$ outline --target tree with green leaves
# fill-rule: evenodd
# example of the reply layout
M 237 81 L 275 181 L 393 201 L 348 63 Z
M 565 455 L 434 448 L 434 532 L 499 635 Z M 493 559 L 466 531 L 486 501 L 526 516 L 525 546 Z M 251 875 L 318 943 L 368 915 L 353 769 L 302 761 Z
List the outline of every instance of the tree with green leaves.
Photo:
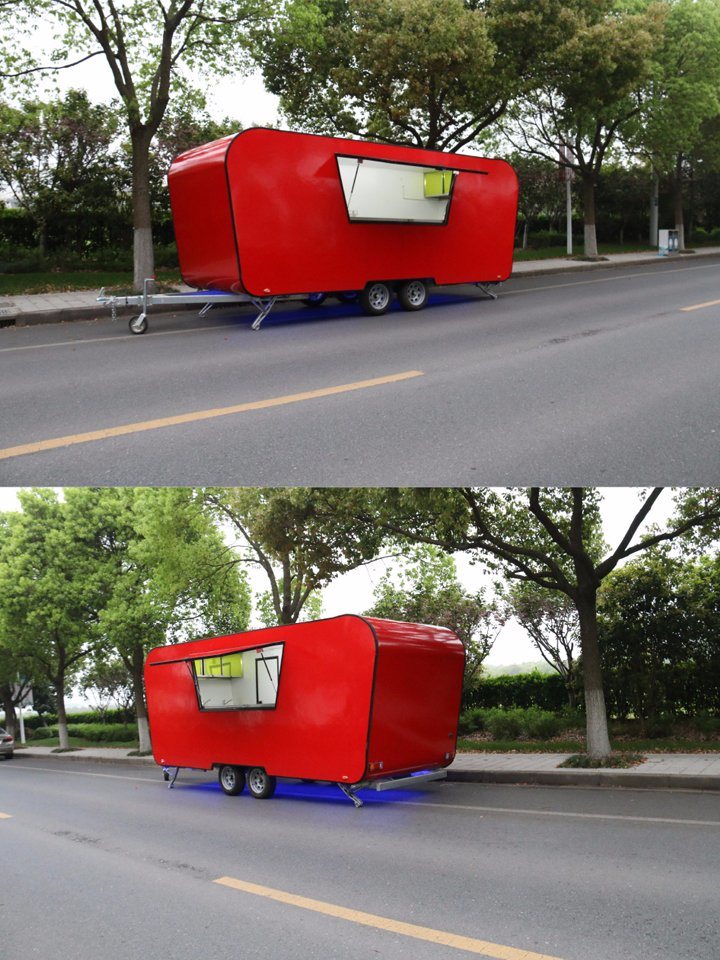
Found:
M 90 213 L 99 209 L 116 210 L 120 203 L 121 164 L 115 142 L 118 128 L 117 119 L 103 107 L 91 105 L 85 92 L 71 89 L 64 97 L 53 100 L 22 100 L 18 106 L 0 104 L 0 182 L 34 222 L 39 254 L 45 256 L 48 225 L 55 217 L 79 211 Z
M 720 114 L 720 8 L 716 0 L 669 0 L 662 42 L 655 54 L 653 70 L 648 84 L 642 95 L 637 120 L 624 131 L 624 138 L 628 148 L 648 162 L 655 178 L 669 177 L 672 185 L 674 225 L 678 232 L 679 250 L 684 249 L 684 185 L 686 168 L 695 150 L 702 146 L 704 138 L 704 124 Z
M 150 3 L 139 0 L 17 0 L 15 16 L 20 22 L 42 19 L 57 29 L 56 47 L 47 62 L 13 72 L 62 70 L 96 57 L 103 58 L 111 74 L 119 97 L 131 147 L 134 242 L 134 284 L 140 290 L 143 280 L 154 275 L 150 186 L 150 149 L 171 101 L 180 97 L 198 105 L 204 99 L 194 79 L 198 73 L 227 73 L 240 67 L 247 44 L 247 28 L 272 14 L 273 3 L 266 0 L 159 0 Z
M 691 490 L 678 497 L 676 513 L 664 529 L 640 533 L 663 488 L 643 492 L 635 514 L 616 546 L 606 549 L 602 538 L 599 491 L 589 488 L 530 488 L 526 490 L 482 488 L 387 490 L 378 495 L 374 511 L 365 518 L 397 537 L 434 544 L 450 552 L 465 551 L 510 581 L 529 582 L 570 597 L 578 612 L 587 726 L 587 752 L 594 759 L 611 754 L 597 626 L 597 594 L 604 579 L 623 561 L 645 550 L 696 531 L 716 536 L 720 518 L 720 491 L 712 488 Z
M 3 540 L 0 556 L 0 598 L 6 635 L 13 638 L 31 676 L 50 684 L 56 696 L 60 747 L 69 747 L 65 699 L 68 689 L 81 666 L 102 641 L 98 626 L 112 578 L 112 565 L 107 557 L 107 544 L 112 540 L 113 532 L 107 525 L 94 523 L 99 492 L 90 488 L 67 491 L 62 501 L 50 490 L 21 491 L 18 495 L 22 508 L 22 513 L 11 513 L 7 519 L 8 535 Z
M 532 582 L 515 583 L 505 592 L 506 616 L 515 618 L 529 636 L 543 659 L 562 679 L 566 688 L 570 708 L 576 707 L 578 678 L 579 624 L 577 608 L 568 594 L 551 592 Z
M 543 59 L 538 85 L 516 102 L 504 126 L 505 134 L 517 150 L 538 156 L 572 170 L 578 179 L 582 195 L 584 219 L 584 255 L 592 260 L 598 258 L 595 206 L 595 188 L 604 163 L 621 131 L 641 114 L 642 94 L 651 80 L 662 38 L 668 2 L 651 0 L 569 0 L 565 4 L 565 37 Z
M 675 666 L 692 658 L 689 625 L 679 592 L 682 562 L 658 547 L 616 570 L 605 581 L 599 593 L 599 625 L 604 674 L 619 715 L 623 717 L 630 715 L 642 721 L 653 720 L 668 709 L 666 675 Z
M 464 589 L 458 579 L 454 558 L 436 546 L 421 544 L 410 548 L 397 566 L 388 570 L 375 588 L 373 606 L 366 612 L 367 616 L 438 625 L 451 629 L 461 640 L 465 648 L 466 658 L 464 680 L 464 692 L 471 691 L 479 681 L 483 662 L 490 652 L 504 621 L 497 605 L 487 600 L 482 589 L 473 594 Z
M 563 30 L 562 3 L 557 0 L 496 0 L 488 3 L 472 0 L 288 0 L 271 31 L 258 37 L 255 55 L 269 91 L 279 96 L 284 115 L 303 129 L 454 151 L 478 139 L 506 110 L 509 100 L 533 80 L 534 69 L 545 47 L 558 42 Z
M 560 180 L 557 165 L 541 157 L 529 156 L 515 152 L 507 158 L 518 176 L 519 182 L 518 216 L 523 229 L 521 243 L 523 249 L 527 248 L 531 222 L 542 216 L 548 218 L 551 224 L 560 222 L 565 210 L 565 185 Z
M 363 489 L 299 488 L 237 488 L 206 490 L 204 496 L 207 508 L 239 538 L 230 563 L 249 563 L 263 570 L 268 580 L 271 605 L 276 624 L 297 623 L 314 594 L 342 573 L 355 569 L 377 558 L 383 542 L 382 531 L 358 523 L 358 514 L 367 511 L 368 495 Z M 269 626 L 269 610 L 265 610 L 264 619 Z
M 112 525 L 114 536 L 107 548 L 114 564 L 114 576 L 99 618 L 98 630 L 103 640 L 100 663 L 118 657 L 127 672 L 138 726 L 140 753 L 148 752 L 151 746 L 144 690 L 143 670 L 146 654 L 152 647 L 200 636 L 241 631 L 248 626 L 250 611 L 250 598 L 244 571 L 224 563 L 226 548 L 221 534 L 189 488 L 108 488 L 101 491 L 100 508 L 107 524 Z

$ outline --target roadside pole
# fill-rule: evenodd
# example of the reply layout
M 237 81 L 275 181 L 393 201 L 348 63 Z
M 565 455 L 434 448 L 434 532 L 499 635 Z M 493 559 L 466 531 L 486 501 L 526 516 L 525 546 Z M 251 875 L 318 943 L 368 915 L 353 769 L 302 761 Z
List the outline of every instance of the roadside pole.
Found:
M 572 233 L 572 181 L 571 176 L 572 172 L 569 167 L 565 167 L 565 173 L 566 195 L 566 241 L 567 255 L 569 256 L 573 254 Z
M 566 251 L 568 256 L 572 255 L 573 251 L 572 228 L 572 183 L 574 176 L 574 172 L 569 163 L 572 156 L 570 149 L 566 144 L 561 143 L 558 149 L 559 153 L 559 179 L 565 182 L 566 204 Z

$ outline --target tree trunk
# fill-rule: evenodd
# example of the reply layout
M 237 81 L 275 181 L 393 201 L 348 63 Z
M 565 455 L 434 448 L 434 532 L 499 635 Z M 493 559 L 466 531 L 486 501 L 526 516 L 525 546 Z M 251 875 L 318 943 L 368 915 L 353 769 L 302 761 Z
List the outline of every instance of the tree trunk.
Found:
M 40 257 L 45 258 L 47 253 L 47 224 L 46 220 L 43 216 L 37 222 L 36 239 L 37 237 L 37 250 Z
M 527 218 L 526 218 L 524 222 L 523 230 L 522 243 L 522 248 L 523 250 L 527 249 L 529 228 L 529 224 Z
M 611 748 L 609 738 L 598 640 L 595 591 L 587 590 L 577 601 L 580 624 L 580 637 L 582 656 L 587 730 L 587 753 L 591 758 L 600 759 L 611 755 Z
M 593 174 L 583 175 L 582 184 L 583 210 L 584 220 L 584 257 L 592 259 L 598 259 L 598 253 L 596 227 L 595 200 L 595 179 Z
M 65 695 L 65 677 L 62 672 L 55 679 L 54 683 L 57 701 L 57 709 L 59 736 L 59 744 L 60 748 L 65 749 L 69 748 L 69 738 L 67 722 L 67 717 L 64 699 Z
M 145 128 L 131 132 L 132 154 L 132 196 L 134 239 L 134 259 L 133 282 L 135 290 L 142 291 L 144 279 L 154 278 L 154 260 L 152 236 L 152 221 L 149 179 L 149 152 L 151 137 Z
M 672 183 L 673 201 L 675 227 L 678 235 L 678 251 L 682 251 L 685 249 L 684 234 L 684 214 L 683 195 L 682 172 L 682 159 L 680 156 L 677 161 Z
M 17 719 L 13 697 L 13 692 L 11 684 L 2 684 L 0 687 L 0 699 L 2 700 L 5 716 L 4 725 L 11 736 L 15 737 L 17 728 Z
M 143 674 L 144 653 L 141 646 L 136 646 L 133 651 L 132 664 L 132 679 L 135 714 L 138 727 L 139 745 L 138 750 L 140 754 L 151 752 L 152 748 L 144 691 Z

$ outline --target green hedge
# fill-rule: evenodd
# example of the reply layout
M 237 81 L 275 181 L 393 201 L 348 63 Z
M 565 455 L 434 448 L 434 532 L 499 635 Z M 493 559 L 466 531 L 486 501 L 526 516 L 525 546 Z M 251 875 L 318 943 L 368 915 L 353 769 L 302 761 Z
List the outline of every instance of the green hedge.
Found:
M 463 708 L 478 707 L 490 708 L 495 707 L 507 709 L 518 707 L 522 708 L 537 707 L 544 710 L 557 711 L 567 706 L 568 698 L 566 688 L 562 679 L 558 674 L 542 674 L 538 670 L 530 673 L 508 676 L 484 677 L 475 688 L 465 694 Z
M 87 740 L 94 743 L 122 741 L 136 741 L 138 737 L 137 724 L 109 723 L 68 723 L 68 736 Z M 59 733 L 58 724 L 53 724 L 50 728 L 52 737 L 57 737 Z
M 569 726 L 568 719 L 562 715 L 543 710 L 537 707 L 505 709 L 496 708 L 473 708 L 461 714 L 458 730 L 461 736 L 476 732 L 488 732 L 494 740 L 535 739 L 543 740 L 550 739 Z

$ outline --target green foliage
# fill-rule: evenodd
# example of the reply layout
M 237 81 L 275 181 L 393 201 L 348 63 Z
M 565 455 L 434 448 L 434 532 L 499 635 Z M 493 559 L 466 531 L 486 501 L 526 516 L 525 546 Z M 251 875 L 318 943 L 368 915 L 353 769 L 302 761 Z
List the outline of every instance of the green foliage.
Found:
M 137 741 L 138 737 L 137 724 L 97 723 L 70 723 L 67 728 L 70 736 L 83 739 L 93 743 L 133 741 Z
M 483 592 L 469 593 L 458 582 L 454 558 L 433 545 L 417 545 L 409 548 L 399 565 L 389 570 L 376 586 L 373 605 L 365 614 L 375 617 L 439 625 L 453 630 L 462 640 L 466 653 L 464 688 L 466 693 L 474 687 L 480 675 L 483 661 L 489 653 L 502 621 L 496 606 L 485 599 Z
M 475 689 L 464 698 L 464 705 L 469 706 L 498 707 L 509 709 L 514 707 L 527 708 L 533 706 L 543 709 L 557 711 L 567 705 L 567 694 L 562 678 L 556 674 L 543 674 L 536 670 L 528 674 L 508 676 L 483 677 Z
M 298 488 L 240 488 L 209 490 L 203 495 L 209 514 L 229 523 L 239 540 L 234 560 L 258 565 L 267 575 L 273 612 L 277 624 L 297 622 L 306 604 L 316 591 L 330 583 L 338 574 L 354 569 L 376 557 L 384 538 L 383 531 L 368 523 L 360 523 L 358 518 L 367 513 L 370 496 L 364 489 Z M 260 612 L 267 623 L 270 611 L 266 600 Z
M 561 717 L 552 712 L 535 707 L 506 709 L 496 708 L 473 708 L 462 713 L 460 718 L 458 730 L 461 735 L 477 732 L 488 732 L 494 740 L 506 741 L 518 739 L 531 739 L 544 740 L 551 739 L 566 727 Z
M 347 3 L 336 0 L 291 0 L 286 6 L 275 30 L 257 35 L 257 56 L 268 89 L 279 96 L 285 114 L 303 128 L 320 132 L 340 132 L 442 149 L 455 148 L 473 139 L 502 109 L 509 81 L 497 71 L 498 50 L 489 35 L 486 13 L 459 0 L 351 0 Z
M 38 740 L 39 739 L 48 739 L 57 735 L 57 734 L 53 732 L 53 727 L 41 726 L 32 731 L 32 739 Z
M 716 557 L 703 557 L 686 561 L 659 551 L 653 551 L 615 572 L 602 589 L 599 610 L 600 639 L 610 710 L 618 717 L 632 716 L 646 721 L 646 736 L 664 736 L 668 717 L 683 715 L 704 715 L 707 711 L 720 712 L 720 605 L 720 560 Z
M 575 768 L 588 769 L 609 768 L 626 769 L 637 765 L 643 762 L 645 758 L 640 754 L 626 753 L 624 754 L 614 754 L 610 756 L 602 758 L 594 758 L 584 754 L 577 754 L 570 757 L 559 764 L 558 767 L 563 768 Z
M 26 100 L 16 107 L 0 103 L 0 184 L 11 193 L 20 206 L 33 219 L 39 250 L 45 251 L 48 220 L 75 216 L 79 213 L 91 218 L 98 210 L 117 209 L 124 184 L 117 149 L 112 149 L 118 128 L 116 114 L 103 106 L 92 106 L 85 91 L 71 90 L 62 98 L 50 101 Z

